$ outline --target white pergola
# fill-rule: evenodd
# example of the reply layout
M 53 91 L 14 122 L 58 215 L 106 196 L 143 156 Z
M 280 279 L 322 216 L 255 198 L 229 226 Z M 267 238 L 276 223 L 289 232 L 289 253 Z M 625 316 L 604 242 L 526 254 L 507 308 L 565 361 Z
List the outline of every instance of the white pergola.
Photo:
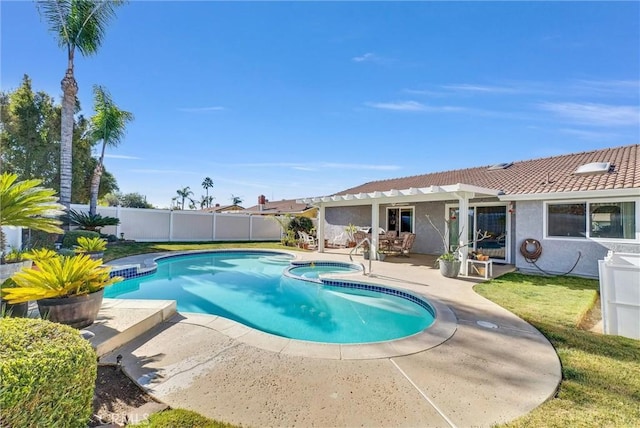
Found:
M 458 199 L 460 213 L 466 213 L 469 208 L 469 200 L 479 197 L 498 197 L 504 193 L 499 190 L 480 187 L 461 183 L 452 185 L 423 187 L 425 188 L 412 188 L 399 190 L 377 191 L 369 193 L 347 194 L 328 196 L 305 198 L 299 201 L 318 207 L 318 222 L 317 233 L 319 237 L 324 237 L 325 211 L 326 207 L 341 207 L 365 205 L 371 205 L 371 231 L 379 230 L 379 206 L 388 204 L 393 205 L 422 202 L 444 201 Z M 463 233 L 461 237 L 461 274 L 467 275 L 467 261 L 468 249 L 466 240 L 467 234 Z M 468 230 L 468 215 L 459 215 L 459 231 Z M 372 254 L 377 254 L 378 244 L 378 233 L 371 233 Z M 324 239 L 318 239 L 318 252 L 325 252 Z

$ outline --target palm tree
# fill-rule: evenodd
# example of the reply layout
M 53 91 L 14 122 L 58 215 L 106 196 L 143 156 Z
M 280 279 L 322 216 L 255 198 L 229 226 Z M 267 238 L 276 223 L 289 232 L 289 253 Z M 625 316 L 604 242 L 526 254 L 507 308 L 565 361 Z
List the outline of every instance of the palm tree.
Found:
M 39 187 L 41 180 L 35 179 L 17 181 L 18 175 L 10 173 L 3 173 L 0 177 L 0 252 L 4 251 L 6 246 L 5 239 L 1 226 L 18 226 L 53 233 L 63 233 L 59 226 L 61 222 L 55 217 L 63 214 L 63 206 L 57 203 L 54 189 Z
M 210 202 L 209 198 L 208 189 L 213 187 L 214 184 L 210 177 L 207 177 L 203 180 L 202 185 L 206 192 L 206 195 L 207 207 L 210 207 Z
M 99 189 L 103 168 L 104 157 L 106 146 L 116 147 L 120 143 L 125 132 L 126 124 L 133 119 L 133 114 L 129 112 L 119 109 L 113 102 L 109 93 L 102 86 L 94 85 L 94 109 L 96 113 L 91 119 L 92 128 L 91 133 L 93 141 L 102 141 L 102 147 L 100 156 L 92 177 L 90 191 L 90 204 L 89 213 L 95 216 Z
M 68 209 L 70 208 L 72 183 L 72 149 L 74 118 L 76 107 L 78 87 L 74 74 L 74 57 L 76 49 L 85 57 L 96 53 L 102 42 L 108 21 L 115 16 L 115 8 L 125 2 L 121 0 L 42 0 L 37 3 L 39 11 L 47 21 L 50 31 L 56 35 L 59 45 L 67 50 L 67 69 L 64 77 L 61 82 L 63 94 L 61 120 L 60 194 L 60 202 Z
M 238 196 L 236 196 L 232 194 L 231 200 L 233 205 L 238 205 L 242 203 L 243 201 L 242 197 Z
M 194 195 L 192 191 L 191 191 L 189 186 L 186 187 L 182 189 L 178 189 L 177 192 L 179 196 L 181 199 L 181 209 L 184 210 L 185 203 L 185 199 L 190 199 L 190 196 Z
M 212 202 L 214 198 L 213 196 L 209 196 L 201 195 L 201 199 L 199 202 L 201 210 L 202 209 L 210 207 Z

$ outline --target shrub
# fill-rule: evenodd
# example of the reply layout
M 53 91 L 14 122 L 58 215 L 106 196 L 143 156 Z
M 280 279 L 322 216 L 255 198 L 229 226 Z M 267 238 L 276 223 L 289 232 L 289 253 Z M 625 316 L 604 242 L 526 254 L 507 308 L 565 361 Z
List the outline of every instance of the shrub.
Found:
M 94 252 L 103 252 L 106 248 L 107 241 L 99 237 L 89 238 L 82 236 L 77 238 L 78 247 L 74 249 L 77 253 Z
M 98 237 L 101 235 L 97 232 L 84 230 L 75 230 L 66 232 L 63 238 L 62 245 L 63 248 L 72 248 L 78 245 L 77 238 L 83 236 L 81 237 L 92 238 Z
M 0 426 L 47 426 L 86 427 L 92 412 L 92 402 L 97 370 L 96 355 L 90 344 L 79 335 L 77 330 L 70 327 L 40 319 L 18 318 L 2 318 L 0 322 L 0 392 Z
M 150 415 L 149 420 L 134 426 L 139 427 L 164 428 L 233 428 L 237 426 L 231 424 L 210 419 L 192 411 L 181 409 L 172 409 Z
M 78 226 L 83 230 L 98 231 L 103 227 L 108 226 L 115 226 L 119 224 L 120 220 L 114 217 L 104 216 L 104 217 L 100 214 L 93 214 L 86 212 L 79 212 L 74 210 L 70 210 L 67 215 L 70 224 Z
M 297 216 L 292 218 L 288 225 L 288 229 L 297 232 L 299 231 L 310 232 L 313 227 L 313 223 L 312 220 L 306 217 Z

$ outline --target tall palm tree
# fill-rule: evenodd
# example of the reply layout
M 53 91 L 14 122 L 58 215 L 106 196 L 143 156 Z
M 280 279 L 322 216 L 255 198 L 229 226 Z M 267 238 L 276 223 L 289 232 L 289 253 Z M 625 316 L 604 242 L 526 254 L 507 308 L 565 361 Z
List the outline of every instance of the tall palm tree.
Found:
M 191 191 L 189 186 L 186 187 L 182 189 L 178 189 L 177 192 L 179 196 L 181 199 L 181 209 L 184 210 L 185 203 L 185 199 L 190 199 L 190 196 L 194 195 L 192 191 Z
M 125 2 L 121 0 L 41 0 L 37 3 L 39 11 L 44 17 L 48 24 L 49 30 L 56 35 L 59 45 L 67 50 L 67 69 L 61 83 L 63 93 L 61 123 L 60 193 L 60 201 L 68 210 L 71 202 L 72 176 L 72 149 L 74 117 L 76 106 L 78 87 L 74 74 L 74 57 L 76 49 L 85 57 L 96 53 L 102 42 L 108 21 L 115 16 L 115 8 Z
M 100 156 L 92 177 L 90 189 L 90 206 L 89 211 L 91 215 L 95 215 L 96 211 L 100 182 L 102 175 L 104 158 L 106 146 L 116 147 L 120 142 L 125 133 L 126 124 L 133 119 L 133 114 L 129 112 L 119 109 L 117 105 L 113 102 L 109 93 L 102 87 L 98 85 L 94 85 L 93 89 L 94 93 L 94 109 L 96 113 L 91 119 L 92 128 L 91 133 L 93 141 L 102 141 L 102 147 Z
M 62 231 L 59 226 L 60 221 L 53 217 L 63 215 L 63 206 L 56 202 L 55 190 L 47 188 L 40 187 L 41 180 L 33 179 L 17 181 L 18 175 L 10 173 L 3 173 L 0 177 L 0 226 L 16 226 L 53 233 L 61 233 Z M 0 252 L 4 252 L 6 244 L 4 233 L 0 227 Z
M 208 189 L 213 187 L 214 184 L 211 178 L 209 177 L 207 177 L 203 180 L 202 185 L 206 192 L 206 195 L 207 207 L 210 207 L 210 202 L 209 198 Z

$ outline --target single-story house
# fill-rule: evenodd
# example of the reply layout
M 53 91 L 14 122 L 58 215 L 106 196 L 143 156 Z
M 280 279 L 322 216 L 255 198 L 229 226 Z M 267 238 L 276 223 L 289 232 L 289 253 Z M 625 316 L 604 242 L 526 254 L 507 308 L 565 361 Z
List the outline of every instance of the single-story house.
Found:
M 314 219 L 316 218 L 318 209 L 308 203 L 290 199 L 287 200 L 273 201 L 268 200 L 263 194 L 258 197 L 258 204 L 254 206 L 246 208 L 242 213 L 244 214 L 259 215 L 286 215 L 306 217 Z
M 245 208 L 239 205 L 235 204 L 223 206 L 219 205 L 221 204 L 216 204 L 214 205 L 216 206 L 203 209 L 202 211 L 206 212 L 223 213 L 234 213 L 241 212 L 245 210 Z
M 459 255 L 463 260 L 461 271 L 466 275 L 468 251 L 487 253 L 495 263 L 514 264 L 519 270 L 598 277 L 598 260 L 604 258 L 608 251 L 640 253 L 640 189 L 639 148 L 638 144 L 557 156 L 370 182 L 329 196 L 304 198 L 299 201 L 318 207 L 318 235 L 329 240 L 344 233 L 346 225 L 415 233 L 417 237 L 411 252 L 437 255 L 444 251 L 442 240 L 428 219 L 443 233 L 452 236 L 448 245 L 454 245 L 458 238 L 465 246 Z M 479 242 L 473 238 L 479 232 L 489 237 Z M 377 234 L 372 235 L 372 246 L 377 247 Z M 319 251 L 324 251 L 324 241 L 319 239 Z

